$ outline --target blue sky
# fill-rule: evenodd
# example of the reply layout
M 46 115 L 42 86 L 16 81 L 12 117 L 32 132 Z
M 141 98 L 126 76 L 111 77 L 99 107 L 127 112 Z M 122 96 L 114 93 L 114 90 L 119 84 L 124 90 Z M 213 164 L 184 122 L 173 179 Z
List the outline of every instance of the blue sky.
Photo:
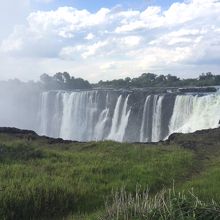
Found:
M 189 77 L 197 77 L 200 73 L 209 71 L 220 75 L 220 1 L 214 0 L 187 0 L 183 1 L 173 0 L 120 0 L 61 0 L 8 0 L 0 2 L 0 79 L 19 78 L 23 80 L 38 80 L 42 73 L 52 74 L 65 71 L 76 77 L 81 77 L 94 82 L 101 80 L 108 80 L 116 78 L 136 77 L 145 72 L 153 72 L 157 74 L 173 74 L 182 78 Z
M 116 6 L 116 5 L 120 5 L 124 8 L 141 9 L 145 8 L 150 5 L 159 5 L 164 8 L 166 8 L 170 6 L 173 2 L 176 2 L 173 0 L 122 0 L 124 1 L 116 0 L 61 0 L 63 1 L 57 0 L 53 0 L 55 1 L 47 2 L 33 2 L 32 5 L 34 9 L 49 10 L 54 9 L 61 6 L 68 6 L 75 7 L 79 9 L 86 9 L 93 12 L 98 10 L 103 7 L 112 8 Z

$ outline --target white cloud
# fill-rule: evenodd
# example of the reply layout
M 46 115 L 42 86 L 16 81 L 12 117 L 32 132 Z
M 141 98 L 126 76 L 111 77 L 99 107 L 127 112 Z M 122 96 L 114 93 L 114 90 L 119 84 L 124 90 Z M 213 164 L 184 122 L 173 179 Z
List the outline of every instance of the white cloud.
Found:
M 86 10 L 80 10 L 70 7 L 61 7 L 55 10 L 47 11 L 39 11 L 30 13 L 26 21 L 23 25 L 17 26 L 11 34 L 1 42 L 0 52 L 12 60 L 15 58 L 26 59 L 28 56 L 33 63 L 42 67 L 38 69 L 46 68 L 43 72 L 51 71 L 55 72 L 59 62 L 61 70 L 73 70 L 73 68 L 80 72 L 87 74 L 87 79 L 98 80 L 102 72 L 109 73 L 109 78 L 124 76 L 125 72 L 135 74 L 145 71 L 167 71 L 171 72 L 182 71 L 183 66 L 188 72 L 202 69 L 215 71 L 219 69 L 220 51 L 220 2 L 215 0 L 190 0 L 186 1 L 173 3 L 167 10 L 163 10 L 160 6 L 151 6 L 142 11 L 136 10 L 111 9 L 103 8 L 93 13 Z M 44 63 L 42 60 L 48 60 Z
M 85 46 L 85 50 L 82 54 L 82 57 L 85 59 L 89 57 L 89 56 L 93 56 L 97 54 L 97 53 L 100 49 L 105 47 L 108 43 L 107 41 L 103 41 L 102 43 L 101 41 L 96 43 L 95 43 L 86 47 Z
M 177 31 L 175 31 L 164 34 L 160 37 L 153 41 L 149 42 L 149 45 L 181 45 L 185 44 L 188 45 L 194 43 L 199 43 L 204 35 L 207 34 L 207 30 L 203 28 L 199 29 L 191 29 L 181 28 Z
M 115 31 L 116 33 L 120 33 L 129 32 L 140 30 L 145 28 L 146 27 L 144 22 L 142 21 L 135 21 L 131 22 L 129 24 L 125 24 L 116 28 Z
M 76 55 L 80 56 L 79 55 L 84 59 L 87 59 L 88 57 L 97 55 L 100 50 L 101 49 L 108 45 L 108 41 L 99 41 L 97 42 L 92 44 L 86 45 L 79 45 L 71 47 L 65 47 L 61 49 L 60 54 L 59 54 L 61 58 L 66 59 L 64 58 L 71 59 L 77 59 Z
M 125 46 L 130 47 L 134 47 L 139 45 L 141 41 L 142 38 L 139 36 L 127 36 L 122 38 L 121 37 L 121 41 L 124 45 Z
M 46 11 L 48 12 L 40 11 L 31 13 L 27 19 L 29 25 L 28 28 L 37 35 L 43 36 L 47 35 L 51 35 L 60 37 L 65 38 L 72 38 L 78 31 L 82 31 L 105 23 L 107 15 L 111 10 L 103 8 L 98 11 L 98 12 L 93 14 L 86 10 L 78 10 L 74 8 L 70 7 L 61 7 L 54 11 Z
M 95 35 L 91 33 L 87 33 L 89 34 L 83 39 L 90 40 L 91 40 L 95 38 Z
M 117 66 L 116 62 L 108 62 L 110 63 L 105 63 L 100 66 L 100 68 L 101 70 L 106 71 L 114 69 L 114 71 L 117 67 Z

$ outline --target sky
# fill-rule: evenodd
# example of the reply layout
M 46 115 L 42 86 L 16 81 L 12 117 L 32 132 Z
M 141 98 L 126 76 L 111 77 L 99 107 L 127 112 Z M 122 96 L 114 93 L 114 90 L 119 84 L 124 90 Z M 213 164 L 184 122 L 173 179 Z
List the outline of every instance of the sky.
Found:
M 0 0 L 0 80 L 4 80 L 18 78 L 25 81 L 32 80 L 38 80 L 41 74 L 46 73 L 50 75 L 66 71 L 76 77 L 81 77 L 95 83 L 101 80 L 109 80 L 117 78 L 136 77 L 145 72 L 152 72 L 158 74 L 172 74 L 182 78 L 197 77 L 201 73 L 210 71 L 216 74 L 220 74 L 220 0 L 214 0 L 121 0 L 44 0 Z

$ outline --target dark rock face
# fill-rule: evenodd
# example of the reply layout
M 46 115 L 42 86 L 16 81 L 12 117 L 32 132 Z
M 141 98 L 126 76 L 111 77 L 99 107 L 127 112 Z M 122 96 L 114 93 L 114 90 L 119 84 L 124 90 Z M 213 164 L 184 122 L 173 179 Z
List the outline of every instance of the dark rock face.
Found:
M 37 136 L 37 133 L 33 131 L 29 130 L 24 130 L 16 128 L 6 127 L 0 127 L 0 133 L 10 134 L 14 134 L 17 135 L 15 134 L 29 135 L 33 135 Z
M 161 119 L 161 135 L 160 139 L 164 139 L 163 138 L 168 136 L 169 134 L 169 123 L 173 113 L 174 106 L 176 95 L 172 94 L 168 94 L 164 97 L 163 101 L 162 106 Z
M 168 142 L 172 142 L 172 141 L 180 139 L 184 139 L 185 136 L 192 137 L 192 138 L 198 136 L 203 136 L 207 138 L 208 139 L 215 139 L 216 141 L 220 141 L 220 126 L 219 128 L 209 129 L 205 129 L 196 131 L 192 133 L 186 134 L 178 133 L 174 133 L 170 135 L 166 141 Z
M 209 147 L 218 146 L 220 145 L 220 126 L 219 128 L 211 129 L 206 129 L 197 131 L 193 133 L 185 134 L 177 133 L 171 134 L 167 140 L 163 142 L 166 144 L 170 144 L 172 143 L 177 144 L 183 147 L 188 149 L 197 150 L 197 148 L 205 148 Z
M 76 143 L 76 141 L 64 140 L 60 138 L 52 138 L 45 136 L 40 136 L 35 132 L 31 130 L 27 130 L 15 128 L 5 127 L 0 127 L 0 134 L 4 134 L 11 135 L 16 137 L 23 138 L 29 140 L 44 139 L 46 140 L 48 144 L 53 144 Z
M 45 139 L 46 139 L 48 144 L 63 144 L 76 143 L 80 143 L 76 141 L 64 140 L 61 138 L 52 138 L 44 136 L 41 136 Z
M 200 130 L 193 133 L 186 134 L 178 133 L 171 134 L 166 141 L 152 142 L 142 143 L 144 142 L 132 142 L 135 144 L 145 144 L 149 145 L 150 144 L 157 145 L 158 143 L 167 145 L 168 144 L 177 144 L 185 148 L 191 149 L 194 150 L 200 145 L 201 146 L 210 146 L 216 143 L 220 143 L 220 127 L 215 129 L 210 129 Z M 32 138 L 37 139 L 43 139 L 47 141 L 47 143 L 52 144 L 67 143 L 86 143 L 84 142 L 80 142 L 68 140 L 64 140 L 60 138 L 52 138 L 45 136 L 39 136 L 36 132 L 29 130 L 24 130 L 16 128 L 4 127 L 0 127 L 0 134 L 6 134 L 22 138 L 34 137 Z

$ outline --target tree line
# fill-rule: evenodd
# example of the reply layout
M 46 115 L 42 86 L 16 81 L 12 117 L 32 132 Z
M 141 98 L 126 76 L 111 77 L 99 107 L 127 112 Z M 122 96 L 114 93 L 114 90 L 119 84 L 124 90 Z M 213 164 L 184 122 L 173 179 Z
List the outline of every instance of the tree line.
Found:
M 125 79 L 117 79 L 109 81 L 100 81 L 95 85 L 99 87 L 110 88 L 134 88 L 155 87 L 180 87 L 201 86 L 209 86 L 220 85 L 220 75 L 215 75 L 210 72 L 206 72 L 208 73 L 202 73 L 198 78 L 180 79 L 179 77 L 168 74 L 169 75 L 157 75 L 153 73 L 144 73 L 140 76 L 135 78 L 126 77 Z
M 195 78 L 181 79 L 178 77 L 170 74 L 166 75 L 157 75 L 153 73 L 144 73 L 137 77 L 133 78 L 127 77 L 123 79 L 118 79 L 103 81 L 101 80 L 97 83 L 92 84 L 86 80 L 79 78 L 75 78 L 74 76 L 70 76 L 70 74 L 66 72 L 59 72 L 52 76 L 45 73 L 40 76 L 40 81 L 36 82 L 31 81 L 24 83 L 17 79 L 9 80 L 8 83 L 2 82 L 0 80 L 0 86 L 2 87 L 6 86 L 6 84 L 12 87 L 18 86 L 21 87 L 29 87 L 37 89 L 52 90 L 68 90 L 81 89 L 104 88 L 123 89 L 153 87 L 190 87 L 211 86 L 220 85 L 220 75 L 215 75 L 210 72 L 200 74 L 199 77 Z

